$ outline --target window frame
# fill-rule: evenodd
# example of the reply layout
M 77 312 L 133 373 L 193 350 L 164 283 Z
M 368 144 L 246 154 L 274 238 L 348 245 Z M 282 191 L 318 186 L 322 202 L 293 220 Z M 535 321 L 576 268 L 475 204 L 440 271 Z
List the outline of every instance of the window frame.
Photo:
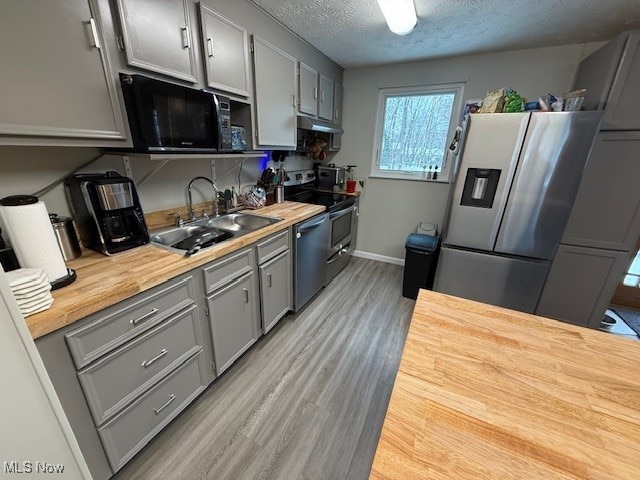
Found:
M 435 181 L 426 179 L 423 172 L 400 172 L 383 170 L 379 169 L 379 157 L 382 145 L 382 136 L 385 113 L 386 100 L 390 97 L 423 95 L 427 94 L 454 93 L 454 100 L 452 108 L 449 128 L 445 145 L 445 153 L 442 171 L 438 173 L 438 178 L 435 182 L 450 182 L 452 159 L 448 151 L 448 146 L 453 139 L 456 130 L 462 118 L 463 101 L 465 82 L 456 82 L 454 83 L 438 84 L 404 87 L 391 87 L 379 88 L 374 135 L 370 174 L 370 178 L 411 180 L 418 181 Z

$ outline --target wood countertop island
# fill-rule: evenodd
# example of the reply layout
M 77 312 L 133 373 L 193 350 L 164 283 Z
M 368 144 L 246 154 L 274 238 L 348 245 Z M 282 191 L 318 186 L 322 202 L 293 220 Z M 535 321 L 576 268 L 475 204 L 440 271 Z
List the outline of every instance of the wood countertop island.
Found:
M 428 291 L 420 290 L 371 472 L 370 479 L 478 480 L 482 479 L 527 480 L 583 479 L 598 480 L 640 480 L 640 342 L 540 317 Z
M 281 218 L 279 222 L 239 237 L 233 238 L 188 257 L 151 244 L 108 256 L 84 250 L 82 256 L 66 263 L 68 267 L 76 271 L 77 279 L 74 283 L 52 292 L 54 302 L 50 309 L 25 318 L 33 339 L 38 338 L 75 322 L 89 315 L 158 285 L 172 278 L 217 259 L 324 211 L 324 206 L 313 205 L 287 201 L 257 210 L 248 210 L 243 213 Z

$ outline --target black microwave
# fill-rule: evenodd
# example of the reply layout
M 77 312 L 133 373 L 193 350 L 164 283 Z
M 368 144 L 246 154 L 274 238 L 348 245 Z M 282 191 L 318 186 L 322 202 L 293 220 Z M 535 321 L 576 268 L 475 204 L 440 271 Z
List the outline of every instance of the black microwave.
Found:
M 227 97 L 154 79 L 140 75 L 121 74 L 120 79 L 131 132 L 134 150 L 153 153 L 170 152 L 226 152 L 232 150 L 230 101 Z

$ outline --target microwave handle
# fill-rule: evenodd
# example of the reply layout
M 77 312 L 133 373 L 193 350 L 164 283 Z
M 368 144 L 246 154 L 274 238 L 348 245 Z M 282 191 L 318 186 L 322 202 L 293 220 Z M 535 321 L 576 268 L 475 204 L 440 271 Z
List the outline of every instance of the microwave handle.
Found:
M 222 124 L 220 112 L 220 107 L 217 95 L 213 94 L 213 99 L 214 107 L 216 115 L 217 123 L 217 149 L 221 151 L 222 145 Z

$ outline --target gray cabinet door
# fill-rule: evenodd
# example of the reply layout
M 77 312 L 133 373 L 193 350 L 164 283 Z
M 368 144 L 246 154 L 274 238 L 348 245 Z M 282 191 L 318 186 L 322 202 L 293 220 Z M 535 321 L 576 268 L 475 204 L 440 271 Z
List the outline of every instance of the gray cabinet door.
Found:
M 342 85 L 336 84 L 334 86 L 334 91 L 333 104 L 334 110 L 333 121 L 337 126 L 342 126 L 342 122 L 343 112 L 342 114 L 343 106 L 343 96 L 344 90 Z
M 313 116 L 317 116 L 318 106 L 318 72 L 302 62 L 299 62 L 299 104 L 298 109 L 300 113 L 308 114 Z
M 539 315 L 594 328 L 598 327 L 611 300 L 617 285 L 621 280 L 630 261 L 630 255 L 624 252 L 560 245 L 553 261 L 535 313 Z
M 296 147 L 296 61 L 293 57 L 254 35 L 253 40 L 253 51 L 255 94 L 256 100 L 255 105 L 257 116 L 257 147 Z
M 333 105 L 334 89 L 334 82 L 327 77 L 321 74 L 320 77 L 320 92 L 318 102 L 318 117 L 326 120 L 333 121 L 334 115 Z
M 189 6 L 191 2 L 187 0 L 115 0 L 119 13 L 126 58 L 128 65 L 152 71 L 183 80 L 195 83 L 197 79 L 195 56 L 193 51 L 191 26 L 189 16 Z
M 288 311 L 292 309 L 292 280 L 291 257 L 290 251 L 288 250 L 259 267 L 262 314 L 262 330 L 265 335 Z
M 202 3 L 199 3 L 202 35 L 202 40 L 207 80 L 207 86 L 246 97 L 250 96 L 249 89 L 249 56 L 248 38 L 246 30 L 218 14 Z
M 640 130 L 640 116 L 638 112 L 640 108 L 640 56 L 640 32 L 628 36 L 621 60 L 606 104 L 603 120 L 603 129 L 612 130 Z
M 84 139 L 122 140 L 126 138 L 124 123 L 118 103 L 107 57 L 104 53 L 100 20 L 93 1 L 81 0 L 68 0 L 64 2 L 47 2 L 32 0 L 4 0 L 2 4 L 0 18 L 0 57 L 2 61 L 0 72 L 0 90 L 2 94 L 2 106 L 0 110 L 0 135 L 19 137 L 31 136 Z M 16 143 L 8 138 L 2 138 L 0 144 Z
M 635 246 L 640 233 L 640 190 L 638 183 L 640 176 L 640 162 L 638 156 L 640 149 L 640 132 L 603 132 L 599 133 L 585 169 L 580 187 L 561 243 L 567 244 L 624 251 L 631 251 Z
M 256 341 L 259 335 L 258 298 L 258 291 L 255 284 L 255 275 L 251 272 L 217 291 L 207 298 L 212 334 L 214 354 L 217 375 L 219 375 L 229 367 L 243 353 Z

